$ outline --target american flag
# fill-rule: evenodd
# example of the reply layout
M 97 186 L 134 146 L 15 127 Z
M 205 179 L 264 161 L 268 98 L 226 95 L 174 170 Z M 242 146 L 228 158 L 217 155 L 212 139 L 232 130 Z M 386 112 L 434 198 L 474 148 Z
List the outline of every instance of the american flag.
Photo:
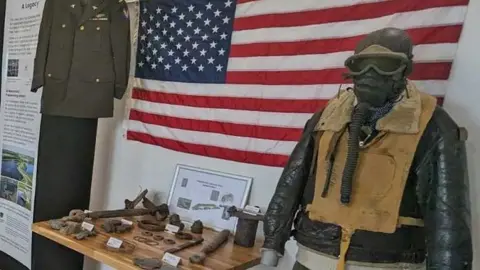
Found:
M 421 90 L 441 98 L 444 94 L 467 10 L 468 0 L 292 0 L 149 0 L 140 3 L 135 79 L 132 94 L 132 107 L 129 114 L 127 139 L 192 154 L 253 164 L 279 167 L 284 166 L 302 131 L 305 122 L 334 95 L 342 84 L 348 84 L 342 77 L 344 60 L 352 54 L 356 44 L 364 35 L 383 27 L 395 27 L 407 30 L 414 42 L 414 71 L 410 77 Z

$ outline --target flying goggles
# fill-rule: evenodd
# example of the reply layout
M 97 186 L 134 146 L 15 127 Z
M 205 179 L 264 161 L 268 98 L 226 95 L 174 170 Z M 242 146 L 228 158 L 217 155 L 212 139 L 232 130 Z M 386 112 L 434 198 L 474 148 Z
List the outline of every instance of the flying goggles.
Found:
M 373 69 L 380 74 L 388 76 L 394 75 L 404 71 L 410 65 L 411 61 L 404 53 L 393 52 L 385 47 L 377 45 L 371 45 L 362 51 L 349 57 L 345 62 L 345 65 L 349 71 L 349 75 L 357 76 L 366 73 L 368 70 Z

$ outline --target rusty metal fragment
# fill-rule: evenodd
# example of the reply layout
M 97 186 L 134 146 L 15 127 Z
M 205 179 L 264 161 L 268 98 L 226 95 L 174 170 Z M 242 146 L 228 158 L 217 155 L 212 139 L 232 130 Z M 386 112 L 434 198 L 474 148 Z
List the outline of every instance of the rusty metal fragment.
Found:
M 202 238 L 197 238 L 199 239 L 194 239 L 178 246 L 166 250 L 165 253 L 170 253 L 172 254 L 180 251 L 203 243 L 204 239 Z
M 172 245 L 176 243 L 173 239 L 172 239 L 167 238 L 163 240 L 164 243 L 168 245 Z
M 178 239 L 185 240 L 192 240 L 193 238 L 193 236 L 191 234 L 179 231 L 180 232 L 175 233 L 175 237 Z
M 92 236 L 96 236 L 96 232 L 95 230 L 91 231 L 83 230 L 79 232 L 80 233 L 75 234 L 75 238 L 78 240 L 83 240 L 87 238 Z
M 184 227 L 185 229 L 185 224 L 181 222 L 180 216 L 178 214 L 174 214 L 169 217 L 169 224 L 179 227 L 179 231 L 183 231 Z
M 145 208 L 154 210 L 153 216 L 154 215 L 156 220 L 159 221 L 163 221 L 168 217 L 170 213 L 169 212 L 168 205 L 166 204 L 162 204 L 158 206 L 157 206 L 150 200 L 146 197 L 144 197 L 142 203 Z
M 164 211 L 166 206 L 161 205 L 156 207 L 152 209 L 142 209 L 138 208 L 134 209 L 125 209 L 113 210 L 97 211 L 85 213 L 83 210 L 71 210 L 68 216 L 61 219 L 64 221 L 82 222 L 88 218 L 94 219 L 105 218 L 111 218 L 128 217 L 148 215 L 153 215 L 157 211 Z
M 203 227 L 204 229 L 202 221 L 198 220 L 197 220 L 192 224 L 191 228 L 191 232 L 195 234 L 202 234 L 203 232 Z
M 125 205 L 125 209 L 134 209 L 145 197 L 148 192 L 148 189 L 144 189 L 133 201 L 131 201 L 127 199 L 124 200 Z
M 66 222 L 62 220 L 49 220 L 48 223 L 51 228 L 55 230 L 59 230 L 66 225 Z
M 161 259 L 153 258 L 135 258 L 133 261 L 134 265 L 146 270 L 157 270 L 161 269 L 163 263 L 162 263 Z
M 65 235 L 70 235 L 79 233 L 82 229 L 81 224 L 79 223 L 74 222 L 70 221 L 67 221 L 64 226 L 60 229 L 60 233 L 64 234 Z
M 191 263 L 198 264 L 203 264 L 205 260 L 208 255 L 209 254 L 215 251 L 225 243 L 228 239 L 230 235 L 230 231 L 228 230 L 224 230 L 217 234 L 208 244 L 203 247 L 199 253 L 192 255 L 189 259 Z
M 164 231 L 166 226 L 166 225 L 157 221 L 155 221 L 146 219 L 144 220 L 139 220 L 137 224 L 139 228 L 149 231 L 154 232 Z
M 85 213 L 83 210 L 79 210 L 75 209 L 70 211 L 68 216 L 62 218 L 62 221 L 68 222 L 66 221 L 77 222 L 83 222 L 85 219 Z
M 134 236 L 133 239 L 138 242 L 143 243 L 150 246 L 155 246 L 159 245 L 159 242 L 152 240 L 142 236 Z
M 154 234 L 153 239 L 157 241 L 161 241 L 165 239 L 164 238 L 162 235 L 155 235 Z
M 105 232 L 110 233 L 124 233 L 132 230 L 133 228 L 133 226 L 132 225 L 124 224 L 121 220 L 113 219 L 107 219 L 109 220 L 105 220 L 103 224 L 101 226 L 104 230 Z

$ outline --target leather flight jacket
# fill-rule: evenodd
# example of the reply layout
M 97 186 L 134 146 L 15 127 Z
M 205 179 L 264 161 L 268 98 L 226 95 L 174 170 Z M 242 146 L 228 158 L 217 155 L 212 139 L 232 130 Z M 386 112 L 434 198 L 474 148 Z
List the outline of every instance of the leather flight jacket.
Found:
M 400 207 L 400 216 L 423 219 L 425 227 L 402 226 L 392 234 L 358 231 L 354 234 L 346 257 L 347 261 L 378 263 L 421 263 L 426 261 L 427 270 L 472 270 L 472 252 L 470 206 L 465 144 L 466 136 L 451 118 L 441 107 L 437 106 L 419 142 L 409 174 Z M 263 248 L 275 250 L 283 255 L 285 242 L 292 236 L 301 244 L 323 254 L 339 257 L 342 230 L 339 226 L 310 220 L 305 207 L 312 202 L 315 188 L 315 176 L 312 169 L 312 158 L 314 149 L 315 127 L 321 116 L 319 111 L 306 124 L 301 138 L 293 151 L 280 179 L 265 216 L 264 226 L 265 240 Z

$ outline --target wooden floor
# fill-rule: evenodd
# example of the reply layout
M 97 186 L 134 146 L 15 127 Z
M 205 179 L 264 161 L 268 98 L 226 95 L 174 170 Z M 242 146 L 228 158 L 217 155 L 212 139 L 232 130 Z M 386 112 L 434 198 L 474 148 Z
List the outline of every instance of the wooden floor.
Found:
M 165 250 L 185 242 L 174 238 L 174 236 L 166 232 L 154 233 L 159 234 L 166 238 L 170 238 L 176 241 L 176 245 L 167 245 L 162 242 L 157 246 L 153 247 L 133 240 L 134 236 L 142 236 L 142 229 L 136 228 L 131 232 L 123 234 L 107 234 L 100 227 L 101 221 L 97 221 L 96 228 L 99 233 L 97 236 L 84 240 L 76 240 L 71 236 L 65 236 L 50 228 L 47 222 L 41 222 L 33 224 L 33 230 L 34 232 L 80 253 L 95 260 L 117 269 L 141 269 L 134 266 L 132 262 L 133 258 L 162 258 Z M 260 248 L 263 241 L 259 240 L 253 248 L 244 248 L 233 244 L 233 236 L 231 236 L 229 241 L 223 247 L 207 257 L 203 266 L 191 264 L 188 260 L 189 257 L 197 252 L 201 249 L 202 245 L 186 249 L 174 254 L 182 258 L 181 264 L 177 269 L 214 270 L 223 270 L 230 269 L 241 270 L 249 268 L 259 264 L 260 260 Z M 106 243 L 110 236 L 126 241 L 135 245 L 136 247 L 132 254 L 125 254 L 109 251 L 104 248 Z M 205 230 L 202 236 L 205 240 L 203 246 L 217 233 L 210 230 Z

